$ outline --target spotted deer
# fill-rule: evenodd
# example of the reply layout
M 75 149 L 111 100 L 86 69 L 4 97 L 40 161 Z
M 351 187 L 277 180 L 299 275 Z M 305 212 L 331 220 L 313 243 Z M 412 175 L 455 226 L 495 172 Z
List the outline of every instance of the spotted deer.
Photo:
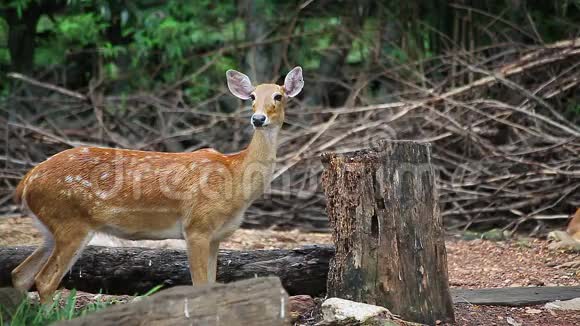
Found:
M 578 208 L 575 214 L 570 221 L 567 228 L 566 232 L 576 241 L 580 243 L 580 208 Z
M 580 208 L 578 208 L 568 224 L 566 231 L 553 231 L 548 234 L 548 238 L 554 241 L 548 246 L 552 249 L 555 249 L 576 252 L 580 252 Z M 556 268 L 580 268 L 580 259 L 577 259 L 570 262 L 567 262 L 560 265 L 556 266 Z
M 35 284 L 42 302 L 50 301 L 60 282 L 95 233 L 104 233 L 129 240 L 154 239 L 185 239 L 193 285 L 215 282 L 219 243 L 238 228 L 249 205 L 262 194 L 271 182 L 276 156 L 278 134 L 283 124 L 287 100 L 301 92 L 304 84 L 301 67 L 296 67 L 287 74 L 283 86 L 272 84 L 253 86 L 248 76 L 234 70 L 228 70 L 226 74 L 228 87 L 232 94 L 242 100 L 251 100 L 253 111 L 250 122 L 254 129 L 253 135 L 248 147 L 238 153 L 223 154 L 213 149 L 203 149 L 186 153 L 171 153 L 92 147 L 79 147 L 63 151 L 42 162 L 27 173 L 16 189 L 15 199 L 35 217 L 44 236 L 44 243 L 12 272 L 13 286 L 26 292 Z

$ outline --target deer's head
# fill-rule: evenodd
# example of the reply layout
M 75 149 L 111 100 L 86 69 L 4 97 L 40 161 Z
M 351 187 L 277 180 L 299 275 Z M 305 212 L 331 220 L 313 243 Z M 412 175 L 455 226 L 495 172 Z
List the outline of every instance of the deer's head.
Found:
M 304 84 L 301 67 L 294 67 L 287 75 L 283 86 L 272 84 L 261 84 L 254 87 L 251 82 L 249 77 L 244 74 L 234 70 L 229 70 L 226 72 L 228 88 L 232 94 L 241 99 L 245 100 L 252 99 L 253 114 L 251 118 L 252 125 L 257 128 L 280 127 L 284 120 L 284 109 L 288 98 L 298 95 L 302 89 Z

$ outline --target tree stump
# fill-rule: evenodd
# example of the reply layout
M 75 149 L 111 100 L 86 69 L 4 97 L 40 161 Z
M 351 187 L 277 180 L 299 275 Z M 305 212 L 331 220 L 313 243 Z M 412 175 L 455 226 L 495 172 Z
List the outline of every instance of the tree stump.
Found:
M 383 306 L 407 320 L 429 324 L 434 324 L 437 320 L 454 321 L 453 305 L 449 290 L 446 251 L 436 188 L 434 170 L 431 164 L 431 148 L 429 144 L 406 141 L 382 141 L 373 149 L 343 154 L 328 153 L 323 155 L 324 171 L 322 180 L 327 200 L 327 210 L 333 231 L 333 238 L 336 248 L 336 253 L 330 264 L 327 286 L 327 295 Z

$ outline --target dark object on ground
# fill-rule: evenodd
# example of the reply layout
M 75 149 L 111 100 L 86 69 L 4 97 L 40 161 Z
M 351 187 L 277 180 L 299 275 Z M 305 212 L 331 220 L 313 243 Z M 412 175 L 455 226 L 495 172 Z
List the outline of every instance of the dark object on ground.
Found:
M 525 287 L 503 288 L 477 289 L 452 289 L 453 301 L 456 303 L 466 303 L 476 305 L 490 305 L 513 306 L 527 306 L 545 303 L 557 300 L 567 300 L 580 297 L 580 285 L 573 287 Z
M 96 247 L 89 246 L 71 270 L 63 279 L 62 283 L 65 287 L 93 293 L 122 294 L 143 294 L 158 285 L 162 284 L 168 287 L 178 285 L 192 285 L 186 252 L 182 250 Z M 310 246 L 297 249 L 287 250 L 219 251 L 217 281 L 224 283 L 261 276 L 279 276 L 284 287 L 290 295 L 305 294 L 316 296 L 326 292 L 326 282 L 329 260 L 334 253 L 333 246 Z M 0 247 L 0 286 L 11 286 L 11 271 L 33 251 L 34 247 Z
M 435 185 L 435 174 L 431 161 L 431 148 L 429 144 L 409 141 L 381 141 L 371 149 L 343 154 L 327 153 L 322 157 L 325 167 L 322 180 L 327 200 L 327 211 L 332 227 L 336 250 L 336 254 L 330 265 L 327 287 L 328 296 L 342 298 L 382 306 L 406 320 L 433 325 L 437 320 L 451 323 L 454 319 L 453 306 L 449 290 L 446 252 L 441 217 Z
M 182 286 L 162 291 L 152 296 L 135 303 L 116 305 L 80 318 L 58 323 L 57 325 L 100 325 L 104 326 L 125 325 L 240 325 L 272 326 L 289 324 L 288 296 L 282 287 L 279 279 L 274 277 L 252 279 L 226 284 L 213 284 L 200 287 Z

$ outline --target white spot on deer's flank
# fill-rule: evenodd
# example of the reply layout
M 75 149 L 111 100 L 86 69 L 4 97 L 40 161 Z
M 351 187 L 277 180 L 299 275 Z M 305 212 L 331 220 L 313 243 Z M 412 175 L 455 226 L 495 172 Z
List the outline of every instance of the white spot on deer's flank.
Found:
M 75 176 L 75 180 L 77 181 L 81 181 L 83 179 L 80 175 L 76 175 L 78 176 Z
M 72 183 L 73 181 L 73 177 L 69 175 L 68 174 L 65 178 L 65 182 L 68 183 Z
M 85 148 L 87 147 L 81 149 L 82 154 L 83 153 L 89 153 L 89 148 Z
M 188 309 L 188 300 L 186 297 L 184 300 L 184 314 L 186 318 L 190 318 L 190 317 Z
M 96 196 L 100 199 L 105 200 L 109 198 L 110 194 L 110 193 L 103 191 L 98 191 L 97 193 L 96 191 Z
M 87 188 L 92 186 L 92 183 L 86 180 L 82 180 L 81 183 L 83 186 L 87 187 Z
M 100 178 L 101 180 L 106 179 L 109 175 L 109 173 L 107 172 L 105 172 L 101 174 Z

